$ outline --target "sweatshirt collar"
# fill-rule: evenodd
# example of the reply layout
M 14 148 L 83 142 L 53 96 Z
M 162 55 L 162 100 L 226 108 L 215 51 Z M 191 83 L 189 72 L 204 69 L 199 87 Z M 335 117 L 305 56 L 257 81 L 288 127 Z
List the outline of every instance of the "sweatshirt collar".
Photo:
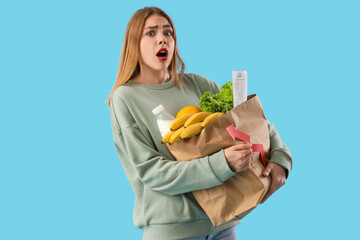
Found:
M 136 82 L 130 80 L 125 84 L 131 86 L 138 86 L 152 89 L 159 90 L 170 88 L 174 86 L 174 81 L 172 77 L 168 82 L 160 84 L 152 85 L 144 84 Z

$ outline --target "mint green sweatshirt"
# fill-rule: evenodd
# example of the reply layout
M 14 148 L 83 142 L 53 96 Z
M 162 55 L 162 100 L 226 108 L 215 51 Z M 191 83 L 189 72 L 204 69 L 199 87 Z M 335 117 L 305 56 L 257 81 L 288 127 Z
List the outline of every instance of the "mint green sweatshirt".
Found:
M 220 185 L 236 174 L 229 167 L 225 158 L 223 150 L 206 157 L 184 162 L 177 162 L 169 151 L 166 145 L 161 143 L 161 136 L 156 119 L 151 110 L 162 104 L 167 111 L 174 116 L 181 108 L 191 105 L 199 107 L 199 99 L 205 91 L 209 90 L 213 93 L 217 93 L 221 90 L 217 84 L 200 75 L 194 74 L 184 74 L 183 85 L 175 86 L 173 79 L 163 84 L 155 85 L 147 85 L 129 81 L 115 90 L 110 102 L 110 112 L 114 144 L 126 175 L 135 194 L 135 202 L 133 220 L 135 227 L 143 229 L 143 239 L 153 239 L 160 240 L 181 239 L 208 234 L 226 229 L 239 224 L 241 220 L 235 219 L 220 226 L 214 227 L 211 222 L 198 203 L 191 192 L 197 190 L 209 188 Z M 290 151 L 282 142 L 273 125 L 269 123 L 269 129 L 271 146 L 270 161 L 277 163 L 285 168 L 289 172 L 292 166 L 292 159 Z

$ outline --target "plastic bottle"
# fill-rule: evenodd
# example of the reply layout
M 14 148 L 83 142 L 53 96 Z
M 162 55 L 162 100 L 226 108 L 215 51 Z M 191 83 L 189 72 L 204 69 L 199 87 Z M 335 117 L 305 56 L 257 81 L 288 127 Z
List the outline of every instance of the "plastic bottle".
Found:
M 247 101 L 247 71 L 232 71 L 233 94 L 234 102 L 234 107 L 246 101 Z
M 155 116 L 157 120 L 158 125 L 160 130 L 161 136 L 164 137 L 166 133 L 168 133 L 170 130 L 171 123 L 175 120 L 175 117 L 173 116 L 165 110 L 162 104 L 152 110 L 152 111 Z

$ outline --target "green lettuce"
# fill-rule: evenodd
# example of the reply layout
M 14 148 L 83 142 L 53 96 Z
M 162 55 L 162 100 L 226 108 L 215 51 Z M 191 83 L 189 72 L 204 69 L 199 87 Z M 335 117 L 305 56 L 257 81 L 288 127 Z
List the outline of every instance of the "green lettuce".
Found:
M 232 83 L 233 82 L 229 81 L 222 86 L 220 92 L 216 94 L 212 95 L 210 91 L 206 91 L 200 98 L 199 103 L 201 110 L 201 111 L 206 112 L 212 112 L 210 113 L 221 112 L 226 113 L 233 109 L 233 92 Z

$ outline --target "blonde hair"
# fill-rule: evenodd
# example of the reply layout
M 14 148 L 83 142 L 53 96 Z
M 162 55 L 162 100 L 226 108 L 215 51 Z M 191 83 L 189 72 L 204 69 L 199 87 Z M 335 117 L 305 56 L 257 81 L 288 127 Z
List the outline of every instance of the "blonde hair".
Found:
M 156 7 L 145 7 L 145 8 L 137 10 L 133 15 L 128 23 L 124 38 L 119 67 L 116 80 L 114 85 L 107 100 L 109 108 L 110 104 L 110 100 L 114 92 L 117 88 L 136 76 L 140 73 L 140 66 L 139 62 L 141 57 L 140 50 L 140 42 L 145 22 L 150 15 L 159 15 L 167 19 L 173 30 L 173 36 L 175 43 L 174 53 L 170 64 L 168 70 L 174 80 L 175 87 L 182 83 L 182 79 L 184 72 L 185 65 L 179 54 L 177 43 L 176 32 L 173 23 L 170 18 L 165 12 L 160 9 Z M 177 71 L 180 67 L 180 72 Z

